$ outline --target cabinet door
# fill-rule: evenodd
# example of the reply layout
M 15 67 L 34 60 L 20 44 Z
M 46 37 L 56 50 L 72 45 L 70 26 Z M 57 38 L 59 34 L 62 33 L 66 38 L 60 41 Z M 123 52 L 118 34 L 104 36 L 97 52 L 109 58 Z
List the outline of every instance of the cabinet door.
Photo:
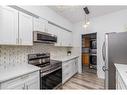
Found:
M 48 25 L 47 27 L 48 24 L 48 21 L 45 20 L 40 18 L 34 18 L 34 31 L 49 32 L 47 31 L 48 27 L 47 29 Z
M 0 44 L 5 45 L 14 45 L 18 44 L 18 11 L 9 7 L 0 7 Z
M 51 24 L 48 24 L 48 33 L 52 34 L 57 36 L 57 44 L 56 42 L 55 46 L 65 46 L 69 47 L 72 46 L 72 33 L 64 30 L 58 27 Z
M 71 79 L 72 73 L 71 74 L 72 71 L 72 63 L 71 65 L 70 61 L 68 61 L 62 64 L 62 83 L 65 83 L 70 77 Z
M 90 46 L 90 39 L 89 35 L 85 35 L 84 37 L 83 35 L 82 42 L 82 47 L 87 48 L 91 47 Z
M 77 65 L 78 61 L 76 57 L 74 60 L 73 58 L 73 74 L 77 73 L 78 67 Z
M 26 80 L 25 86 L 26 84 L 26 89 L 31 89 L 35 90 L 36 89 L 40 89 L 40 86 L 39 77 L 35 77 L 33 78 L 32 78 L 27 81 Z
M 33 45 L 33 17 L 24 13 L 20 12 L 19 13 L 19 44 L 22 45 Z
M 62 28 L 59 33 L 59 40 L 60 44 L 58 45 L 68 47 L 72 47 L 72 33 L 64 30 Z
M 60 32 L 58 28 L 58 27 L 55 26 L 51 24 L 48 24 L 48 33 L 55 35 L 58 37 L 58 35 L 59 37 L 58 32 Z
M 76 58 L 75 61 L 75 71 L 77 74 L 78 70 L 78 58 Z
M 82 56 L 82 63 L 86 65 L 89 65 L 89 54 L 85 53 L 83 53 Z
M 66 39 L 67 41 L 66 30 L 65 32 L 62 28 L 60 32 L 61 36 L 61 39 L 60 37 L 61 42 L 61 46 L 67 46 Z
M 71 47 L 73 46 L 73 36 L 72 32 L 69 32 L 67 33 L 68 37 L 67 35 L 68 39 L 67 37 L 68 46 Z
M 56 27 L 57 37 L 57 44 L 56 42 L 55 46 L 62 46 L 62 40 L 63 32 L 61 28 Z

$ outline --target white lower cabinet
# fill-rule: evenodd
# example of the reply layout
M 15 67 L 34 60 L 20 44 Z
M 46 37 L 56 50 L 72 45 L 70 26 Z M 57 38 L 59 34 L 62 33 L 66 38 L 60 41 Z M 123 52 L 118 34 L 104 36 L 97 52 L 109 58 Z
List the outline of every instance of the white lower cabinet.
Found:
M 3 89 L 17 89 L 21 90 L 26 89 L 34 89 L 32 90 L 36 89 L 40 89 L 40 77 L 39 73 L 40 75 L 39 71 L 37 71 L 35 72 L 21 76 L 17 78 L 8 80 L 9 81 L 2 82 L 0 85 L 2 90 Z
M 26 87 L 26 89 L 39 89 L 40 88 L 39 85 L 40 87 L 40 83 L 39 80 L 38 82 L 39 78 L 40 77 L 36 76 L 30 79 L 25 83 Z
M 74 59 L 69 60 L 62 63 L 62 82 L 63 84 L 75 74 L 77 73 L 77 70 L 78 66 L 77 68 L 78 58 L 74 58 Z
M 2 89 L 15 89 L 13 90 L 18 89 L 25 89 L 25 87 L 24 83 L 20 82 L 22 83 L 11 84 L 13 85 L 7 85 L 6 87 L 2 87 Z
M 116 89 L 119 90 L 127 90 L 127 87 L 126 87 L 124 82 L 121 77 L 118 71 L 116 69 Z

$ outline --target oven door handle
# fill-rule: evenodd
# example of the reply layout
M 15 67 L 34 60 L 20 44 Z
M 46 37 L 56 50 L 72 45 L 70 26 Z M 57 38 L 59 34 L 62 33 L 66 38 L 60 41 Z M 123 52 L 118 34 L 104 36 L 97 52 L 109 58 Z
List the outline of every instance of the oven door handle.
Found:
M 41 72 L 41 77 L 42 77 L 51 73 L 50 70 L 48 70 L 44 72 Z
M 41 72 L 41 77 L 45 76 L 51 73 L 60 69 L 62 69 L 62 67 L 58 67 L 60 68 L 55 69 L 51 71 L 52 70 L 48 70 L 45 72 Z

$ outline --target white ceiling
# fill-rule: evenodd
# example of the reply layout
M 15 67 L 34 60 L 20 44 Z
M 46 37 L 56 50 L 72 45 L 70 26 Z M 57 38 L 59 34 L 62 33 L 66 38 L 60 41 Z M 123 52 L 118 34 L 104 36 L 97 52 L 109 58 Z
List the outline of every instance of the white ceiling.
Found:
M 75 23 L 81 21 L 85 19 L 85 13 L 83 9 L 85 6 L 47 6 L 52 9 L 60 15 L 67 19 L 73 23 Z M 118 11 L 125 9 L 127 9 L 127 6 L 87 6 L 90 12 L 89 17 L 90 18 L 91 18 L 104 15 L 107 14 Z

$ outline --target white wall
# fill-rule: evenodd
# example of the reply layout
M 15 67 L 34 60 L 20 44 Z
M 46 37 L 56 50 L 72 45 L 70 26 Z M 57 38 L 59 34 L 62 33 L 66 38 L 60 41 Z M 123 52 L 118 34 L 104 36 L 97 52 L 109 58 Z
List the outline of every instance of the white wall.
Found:
M 53 22 L 61 26 L 70 30 L 72 30 L 72 23 L 68 21 L 68 20 L 61 16 L 56 13 L 56 12 L 49 8 L 45 6 L 18 6 L 33 13 L 43 18 Z
M 102 46 L 104 39 L 104 35 L 105 33 L 114 32 L 120 32 L 127 31 L 127 10 L 123 10 L 121 11 L 120 11 L 113 13 L 102 16 L 95 18 L 94 18 L 90 20 L 91 24 L 89 26 L 86 30 L 85 32 L 85 29 L 82 27 L 83 23 L 84 22 L 81 22 L 74 24 L 74 43 L 76 48 L 77 46 L 78 50 L 77 52 L 80 56 L 81 54 L 81 34 L 84 34 L 97 32 L 97 67 L 98 71 L 97 71 L 99 79 L 100 78 L 104 78 L 104 72 L 102 71 L 102 67 L 104 64 L 103 59 L 102 61 L 102 56 L 101 52 Z M 79 63 L 79 67 L 81 67 L 81 60 Z M 81 73 L 81 68 L 79 70 Z

